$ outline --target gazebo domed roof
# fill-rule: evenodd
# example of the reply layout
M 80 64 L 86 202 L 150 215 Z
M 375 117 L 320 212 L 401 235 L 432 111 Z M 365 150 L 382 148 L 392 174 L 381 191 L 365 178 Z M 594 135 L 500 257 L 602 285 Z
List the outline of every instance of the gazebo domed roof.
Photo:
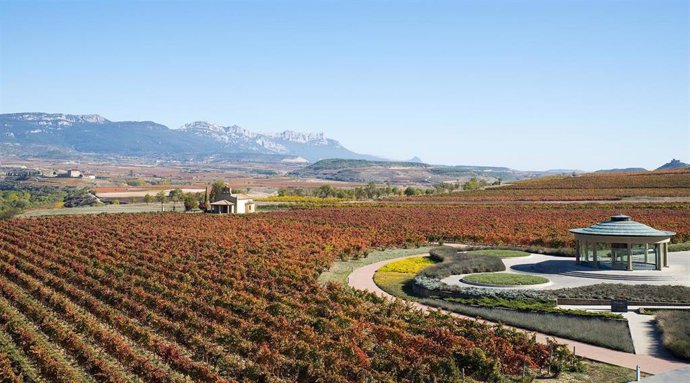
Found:
M 658 230 L 638 222 L 632 221 L 629 216 L 620 214 L 612 216 L 610 220 L 601 222 L 586 228 L 581 228 L 571 229 L 570 232 L 578 234 L 605 236 L 636 237 L 668 237 L 676 234 L 675 232 Z

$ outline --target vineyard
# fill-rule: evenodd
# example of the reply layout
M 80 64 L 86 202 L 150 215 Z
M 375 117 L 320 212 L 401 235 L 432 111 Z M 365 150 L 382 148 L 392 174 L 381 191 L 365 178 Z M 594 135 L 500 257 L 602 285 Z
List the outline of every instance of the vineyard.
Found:
M 619 211 L 622 206 L 568 207 L 561 205 L 409 206 L 363 205 L 359 206 L 293 210 L 238 217 L 224 217 L 196 214 L 131 214 L 20 219 L 0 222 L 0 375 L 6 381 L 85 382 L 235 382 L 456 381 L 464 373 L 483 380 L 522 372 L 523 366 L 536 370 L 549 364 L 550 346 L 536 343 L 526 334 L 437 314 L 424 315 L 402 305 L 332 284 L 320 286 L 316 277 L 339 257 L 361 256 L 370 248 L 411 245 L 440 239 L 485 243 L 568 245 L 571 241 L 566 228 L 589 225 Z M 622 210 L 637 220 L 679 233 L 681 240 L 690 238 L 690 205 L 625 205 Z
M 531 245 L 551 247 L 573 247 L 574 240 L 568 229 L 578 227 L 586 227 L 604 220 L 617 213 L 625 213 L 635 220 L 659 229 L 673 231 L 678 234 L 672 238 L 673 242 L 690 242 L 690 204 L 620 204 L 606 205 L 540 204 L 434 205 L 363 205 L 346 207 L 300 210 L 273 213 L 273 217 L 331 225 L 344 225 L 361 228 L 375 237 L 376 246 L 391 246 L 402 241 L 413 244 L 439 240 L 475 244 L 512 245 Z
M 620 173 L 612 172 L 588 173 L 575 176 L 555 176 L 536 178 L 519 182 L 506 187 L 512 189 L 623 189 L 640 188 L 644 189 L 657 188 L 690 188 L 690 169 L 686 169 L 663 171 Z
M 442 195 L 411 197 L 396 197 L 391 199 L 398 201 L 536 201 L 619 200 L 625 198 L 658 197 L 690 197 L 690 168 L 681 170 L 627 173 L 589 173 L 573 176 L 550 176 L 526 180 L 499 187 L 482 190 L 458 192 Z
M 406 197 L 390 197 L 385 199 L 397 202 L 418 202 L 425 203 L 437 201 L 445 202 L 482 201 L 495 201 L 499 202 L 516 201 L 612 201 L 626 198 L 665 197 L 690 197 L 690 188 L 655 188 L 599 189 L 535 189 L 531 188 L 519 189 L 507 186 L 476 191 L 464 191 L 438 195 Z

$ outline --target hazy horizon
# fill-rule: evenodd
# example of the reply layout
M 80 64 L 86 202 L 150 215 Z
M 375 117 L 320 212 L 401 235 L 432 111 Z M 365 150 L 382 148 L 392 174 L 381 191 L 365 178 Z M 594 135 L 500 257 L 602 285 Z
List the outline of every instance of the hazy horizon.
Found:
M 446 2 L 317 2 L 313 1 L 265 2 L 131 2 L 103 3 L 46 1 L 0 2 L 0 113 L 33 112 L 101 115 L 111 120 L 151 120 L 173 128 L 199 119 L 271 134 L 278 131 L 323 132 L 352 151 L 398 160 L 420 157 L 424 162 L 437 164 L 503 166 L 525 170 L 568 169 L 590 170 L 632 167 L 655 168 L 675 158 L 690 161 L 690 121 L 688 115 L 688 3 L 684 1 L 592 1 L 570 2 L 530 1 Z

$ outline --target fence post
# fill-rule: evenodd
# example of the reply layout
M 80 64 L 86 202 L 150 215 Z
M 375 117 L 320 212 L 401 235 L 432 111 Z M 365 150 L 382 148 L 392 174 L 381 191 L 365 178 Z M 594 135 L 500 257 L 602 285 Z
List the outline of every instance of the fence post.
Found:
M 638 364 L 636 367 L 636 380 L 637 382 L 641 381 L 641 372 L 640 367 Z

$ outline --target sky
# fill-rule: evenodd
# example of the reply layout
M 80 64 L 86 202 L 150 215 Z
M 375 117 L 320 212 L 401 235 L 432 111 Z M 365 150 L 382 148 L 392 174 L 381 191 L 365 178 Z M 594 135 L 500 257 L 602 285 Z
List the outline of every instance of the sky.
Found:
M 495 165 L 527 170 L 635 167 L 655 168 L 675 158 L 690 162 L 689 1 L 556 0 L 504 1 L 171 1 L 0 1 L 0 113 L 29 112 L 99 114 L 111 120 L 151 120 L 176 129 L 186 122 L 205 120 L 267 133 L 288 130 L 325 133 L 353 151 L 402 160 L 418 156 L 427 163 L 457 165 Z

